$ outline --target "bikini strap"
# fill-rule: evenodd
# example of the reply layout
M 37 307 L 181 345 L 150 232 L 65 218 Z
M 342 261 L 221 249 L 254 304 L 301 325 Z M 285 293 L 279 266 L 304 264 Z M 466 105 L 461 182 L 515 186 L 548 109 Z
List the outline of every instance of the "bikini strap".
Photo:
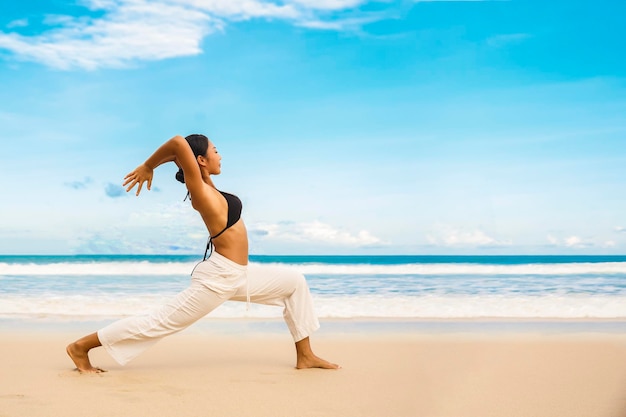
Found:
M 206 261 L 207 257 L 207 253 L 210 256 L 212 254 L 213 248 L 212 238 L 210 237 L 209 236 L 207 243 L 204 256 L 202 261 Z
M 206 261 L 207 257 L 207 253 L 210 256 L 212 253 L 214 245 L 213 244 L 212 240 L 218 237 L 228 229 L 228 225 L 227 227 L 217 234 L 213 236 L 209 236 L 206 247 L 204 256 L 203 261 Z

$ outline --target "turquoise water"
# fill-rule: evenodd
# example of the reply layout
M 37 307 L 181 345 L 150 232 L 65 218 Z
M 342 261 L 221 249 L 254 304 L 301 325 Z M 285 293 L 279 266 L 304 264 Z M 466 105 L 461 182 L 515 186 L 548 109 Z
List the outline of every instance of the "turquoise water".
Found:
M 487 317 L 522 318 L 626 318 L 626 256 L 251 256 L 251 262 L 280 264 L 296 268 L 306 275 L 320 318 L 468 318 Z M 197 256 L 181 255 L 79 255 L 75 256 L 0 256 L 0 318 L 54 318 L 66 320 L 89 320 L 118 317 L 141 313 L 164 302 L 188 285 L 190 272 L 199 260 Z M 211 317 L 280 317 L 282 313 L 277 307 L 255 306 L 248 312 L 241 303 L 229 302 L 212 313 Z

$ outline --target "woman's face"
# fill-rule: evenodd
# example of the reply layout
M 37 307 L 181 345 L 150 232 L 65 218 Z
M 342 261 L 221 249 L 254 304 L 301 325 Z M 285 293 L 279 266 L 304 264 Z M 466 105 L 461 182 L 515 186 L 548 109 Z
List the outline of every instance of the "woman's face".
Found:
M 207 151 L 207 155 L 206 155 L 208 162 L 207 168 L 208 168 L 210 174 L 215 175 L 219 175 L 221 172 L 221 160 L 222 158 L 214 144 L 209 140 L 209 145 Z

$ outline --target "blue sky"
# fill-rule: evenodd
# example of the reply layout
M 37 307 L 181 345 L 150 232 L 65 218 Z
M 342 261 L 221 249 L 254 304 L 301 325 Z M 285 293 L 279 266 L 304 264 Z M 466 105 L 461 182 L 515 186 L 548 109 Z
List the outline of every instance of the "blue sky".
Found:
M 626 35 L 626 3 L 619 1 L 429 1 L 291 0 L 50 0 L 0 3 L 0 189 L 0 254 L 124 253 L 201 253 L 207 233 L 184 197 L 184 187 L 174 180 L 174 166 L 162 166 L 156 171 L 153 190 L 136 198 L 121 191 L 122 177 L 174 134 L 204 133 L 214 141 L 223 157 L 222 174 L 214 180 L 219 188 L 241 196 L 253 254 L 626 254 Z

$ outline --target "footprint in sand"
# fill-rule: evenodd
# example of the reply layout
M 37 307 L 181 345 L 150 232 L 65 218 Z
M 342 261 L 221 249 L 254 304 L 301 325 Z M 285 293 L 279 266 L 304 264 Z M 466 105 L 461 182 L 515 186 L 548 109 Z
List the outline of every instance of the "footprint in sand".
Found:
M 3 394 L 5 395 L 0 395 L 0 400 L 4 400 L 6 399 L 10 400 L 17 399 L 17 400 L 26 398 L 25 397 L 25 395 L 21 394 Z

